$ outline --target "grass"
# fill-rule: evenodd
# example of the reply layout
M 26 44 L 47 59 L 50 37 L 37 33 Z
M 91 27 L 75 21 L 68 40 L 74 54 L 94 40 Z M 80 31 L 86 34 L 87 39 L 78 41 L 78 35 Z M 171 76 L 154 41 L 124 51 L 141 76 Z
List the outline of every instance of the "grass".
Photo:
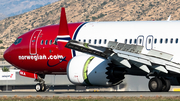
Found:
M 15 95 L 14 97 L 8 97 L 6 96 L 0 97 L 0 101 L 110 101 L 108 100 L 113 101 L 120 101 L 118 100 L 123 101 L 178 101 L 180 100 L 180 96 L 176 97 L 163 97 L 159 96 L 153 97 L 90 97 L 92 96 L 86 97 L 80 97 L 82 96 L 76 97 L 69 97 L 71 96 L 63 97 L 54 96 L 52 97 L 47 97 L 49 96 L 43 97 L 38 95 L 35 97 L 30 96 L 24 97 L 19 97 Z

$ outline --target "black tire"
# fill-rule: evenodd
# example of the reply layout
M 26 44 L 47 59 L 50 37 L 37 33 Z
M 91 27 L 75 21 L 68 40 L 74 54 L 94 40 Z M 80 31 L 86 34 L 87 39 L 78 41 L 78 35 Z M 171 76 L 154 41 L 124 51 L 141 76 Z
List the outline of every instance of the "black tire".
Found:
M 42 90 L 42 84 L 38 83 L 37 83 L 35 87 L 35 89 L 37 92 L 41 92 Z
M 47 88 L 45 84 L 44 84 L 42 88 L 42 92 L 45 92 Z
M 166 79 L 162 79 L 162 85 L 163 83 L 162 92 L 168 92 L 170 90 L 170 86 L 171 86 L 170 80 Z
M 162 91 L 162 83 L 161 79 L 157 78 L 152 78 L 151 80 L 150 78 L 149 84 L 150 85 L 148 85 L 151 92 L 158 92 Z
M 180 84 L 180 77 L 178 77 L 176 78 L 179 84 Z

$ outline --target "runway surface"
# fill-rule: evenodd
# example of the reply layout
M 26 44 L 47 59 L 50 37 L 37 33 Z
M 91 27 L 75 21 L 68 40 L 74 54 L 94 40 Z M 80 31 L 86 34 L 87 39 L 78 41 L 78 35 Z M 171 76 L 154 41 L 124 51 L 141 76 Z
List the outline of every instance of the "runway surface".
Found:
M 87 97 L 91 96 L 92 97 L 138 97 L 142 96 L 149 97 L 158 96 L 169 97 L 180 96 L 180 92 L 124 92 L 120 91 L 122 92 L 0 92 L 0 97 L 6 96 L 9 97 L 17 96 L 21 97 L 32 96 L 40 96 L 44 97 L 47 96 L 51 97 L 54 96 L 65 97 L 69 96 L 72 97 L 76 97 L 80 96 L 83 97 Z

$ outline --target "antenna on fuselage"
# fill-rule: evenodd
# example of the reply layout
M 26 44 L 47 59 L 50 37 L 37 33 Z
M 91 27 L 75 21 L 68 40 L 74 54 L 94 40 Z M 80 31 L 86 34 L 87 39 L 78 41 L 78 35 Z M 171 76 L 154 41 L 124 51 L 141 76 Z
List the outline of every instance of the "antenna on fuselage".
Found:
M 61 9 L 60 21 L 59 25 L 59 29 L 57 37 L 57 44 L 59 49 L 63 49 L 66 44 L 69 40 L 71 40 L 69 33 L 69 32 L 66 16 L 65 9 L 63 6 Z
M 170 21 L 171 15 L 170 15 L 167 20 L 168 21 Z

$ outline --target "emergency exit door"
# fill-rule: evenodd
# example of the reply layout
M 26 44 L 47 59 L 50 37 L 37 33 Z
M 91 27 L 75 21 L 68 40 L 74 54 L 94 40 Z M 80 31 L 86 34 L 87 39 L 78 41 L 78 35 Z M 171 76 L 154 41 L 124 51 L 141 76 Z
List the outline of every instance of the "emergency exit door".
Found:
M 150 35 L 148 37 L 147 35 L 146 42 L 146 48 L 147 50 L 151 50 L 153 47 L 153 37 L 154 36 Z
M 34 32 L 31 37 L 29 47 L 29 51 L 30 55 L 36 55 L 37 53 L 37 47 L 38 37 L 42 30 L 38 30 L 34 31 Z

